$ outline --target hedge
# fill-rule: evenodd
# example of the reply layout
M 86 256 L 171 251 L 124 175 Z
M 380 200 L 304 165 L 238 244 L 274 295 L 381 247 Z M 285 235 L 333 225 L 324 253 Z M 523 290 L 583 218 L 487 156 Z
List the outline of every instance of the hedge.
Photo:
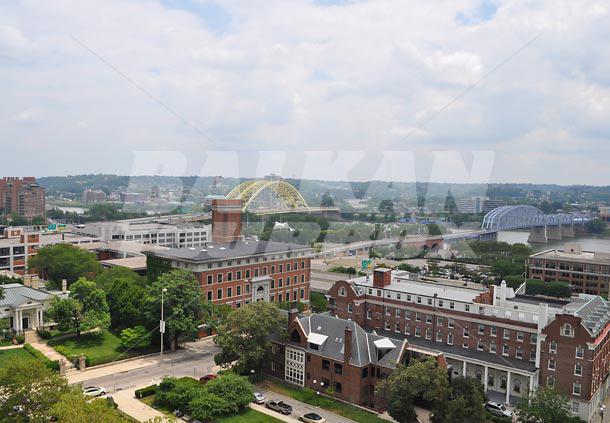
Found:
M 528 279 L 526 283 L 526 294 L 531 295 L 544 295 L 552 297 L 561 298 L 569 298 L 571 295 L 571 290 L 569 284 L 565 282 L 555 281 L 550 282 L 546 282 L 541 280 L 533 279 Z
M 155 394 L 157 390 L 157 385 L 152 385 L 136 390 L 135 392 L 135 396 L 140 399 L 146 397 L 150 396 Z
M 29 353 L 36 359 L 42 361 L 45 365 L 48 368 L 55 371 L 59 371 L 60 368 L 58 360 L 51 360 L 47 358 L 44 354 L 29 344 L 24 344 L 23 348 Z

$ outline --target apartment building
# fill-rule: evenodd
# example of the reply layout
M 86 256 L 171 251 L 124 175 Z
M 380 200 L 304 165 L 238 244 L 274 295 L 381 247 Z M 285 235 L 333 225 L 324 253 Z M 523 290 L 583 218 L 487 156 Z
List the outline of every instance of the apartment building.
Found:
M 372 278 L 368 277 L 336 282 L 328 294 L 330 311 L 333 316 L 353 321 L 369 332 L 405 340 L 424 351 L 443 353 L 454 374 L 479 379 L 490 399 L 513 403 L 537 387 L 549 383 L 555 375 L 556 387 L 570 396 L 573 413 L 588 421 L 596 414 L 598 399 L 603 397 L 608 382 L 608 371 L 603 365 L 610 357 L 606 347 L 605 333 L 610 330 L 607 314 L 603 312 L 608 303 L 603 298 L 584 294 L 569 301 L 549 301 L 524 295 L 525 285 L 515 291 L 504 284 L 491 289 L 471 284 L 467 287 L 449 280 L 445 283 L 422 280 L 418 275 L 386 269 L 376 269 Z M 583 356 L 596 357 L 598 365 L 583 366 L 577 371 L 570 360 L 576 360 L 576 347 L 587 349 Z M 572 377 L 583 381 L 567 380 L 568 372 L 560 378 L 548 368 L 553 366 L 580 373 Z M 575 337 L 567 338 L 557 334 L 565 321 L 570 321 Z M 573 357 L 549 357 L 549 351 L 560 351 Z M 549 348 L 552 342 L 557 344 L 556 348 Z M 596 328 L 593 332 L 588 326 Z
M 45 215 L 45 192 L 44 188 L 37 184 L 35 177 L 13 178 L 5 178 L 0 179 L 0 212 L 2 211 L 6 214 L 10 214 L 15 213 L 28 219 Z
M 607 296 L 610 290 L 610 253 L 604 252 L 583 251 L 579 243 L 566 243 L 563 250 L 555 249 L 543 251 L 530 256 L 528 262 L 528 274 L 530 278 L 546 281 L 563 281 L 569 283 L 573 292 Z
M 275 302 L 294 301 L 309 302 L 310 265 L 312 249 L 304 245 L 290 244 L 268 241 L 261 241 L 244 239 L 226 243 L 211 243 L 202 248 L 169 249 L 147 253 L 149 266 L 159 261 L 172 268 L 192 270 L 200 284 L 205 298 L 215 303 L 228 304 L 234 307 L 240 307 L 244 304 L 261 300 Z

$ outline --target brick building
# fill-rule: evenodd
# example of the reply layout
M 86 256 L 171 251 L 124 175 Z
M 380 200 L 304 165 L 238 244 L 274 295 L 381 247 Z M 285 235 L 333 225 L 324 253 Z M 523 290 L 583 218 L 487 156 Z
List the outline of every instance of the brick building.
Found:
M 567 243 L 562 250 L 554 249 L 536 253 L 528 258 L 529 278 L 547 281 L 563 281 L 569 283 L 573 292 L 607 296 L 610 290 L 610 253 L 602 252 L 583 251 L 579 244 Z
M 215 303 L 228 304 L 234 307 L 260 300 L 275 302 L 296 301 L 309 302 L 310 265 L 312 249 L 306 246 L 268 241 L 246 240 L 239 240 L 228 243 L 211 242 L 203 248 L 168 249 L 159 251 L 149 252 L 147 259 L 150 265 L 159 260 L 172 268 L 192 270 L 200 284 L 205 298 Z
M 5 178 L 0 179 L 0 212 L 7 214 L 15 213 L 28 219 L 45 215 L 45 192 L 44 188 L 37 184 L 35 177 L 13 178 Z
M 605 335 L 610 331 L 608 303 L 600 297 L 582 294 L 569 301 L 550 301 L 524 295 L 524 285 L 516 291 L 503 285 L 490 289 L 470 283 L 468 287 L 454 281 L 438 282 L 420 280 L 419 276 L 406 272 L 377 269 L 372 278 L 368 277 L 336 282 L 328 293 L 331 315 L 355 322 L 366 331 L 394 338 L 407 340 L 409 345 L 431 353 L 443 353 L 454 374 L 479 379 L 490 399 L 505 402 L 514 402 L 529 391 L 547 383 L 555 377 L 556 387 L 571 397 L 573 413 L 588 421 L 595 415 L 600 398 L 604 398 L 608 379 L 607 363 L 610 358 Z M 583 373 L 574 376 L 577 347 L 585 349 L 583 362 L 578 371 Z M 571 323 L 574 338 L 558 335 L 565 322 Z M 560 357 L 549 357 L 550 351 L 566 352 Z M 561 378 L 548 368 L 554 366 L 562 371 Z M 554 341 L 557 345 L 549 350 L 549 343 Z
M 336 318 L 327 314 L 316 314 L 309 316 L 298 316 L 295 310 L 289 313 L 288 340 L 273 340 L 272 357 L 267 372 L 288 382 L 324 393 L 331 389 L 335 397 L 356 404 L 368 407 L 381 409 L 386 405 L 384 399 L 375 397 L 375 387 L 377 382 L 388 376 L 399 364 L 408 365 L 411 359 L 427 355 L 434 355 L 441 366 L 448 366 L 442 354 L 426 352 L 413 348 L 405 341 L 367 332 L 354 321 Z

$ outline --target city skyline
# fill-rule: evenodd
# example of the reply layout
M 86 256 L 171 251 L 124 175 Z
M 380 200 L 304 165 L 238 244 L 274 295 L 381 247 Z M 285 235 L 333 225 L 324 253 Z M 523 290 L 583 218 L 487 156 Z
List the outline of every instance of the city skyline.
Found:
M 36 176 L 93 173 L 135 174 L 139 151 L 175 151 L 189 159 L 184 175 L 198 174 L 208 151 L 238 152 L 246 157 L 279 150 L 297 155 L 305 151 L 323 151 L 334 154 L 349 150 L 373 157 L 378 151 L 401 152 L 412 156 L 415 181 L 453 182 L 456 174 L 451 165 L 434 172 L 433 152 L 454 153 L 457 168 L 473 162 L 473 154 L 485 154 L 492 162 L 478 183 L 507 183 L 610 184 L 605 168 L 608 149 L 610 94 L 606 72 L 609 63 L 605 48 L 609 8 L 603 3 L 540 2 L 533 4 L 493 1 L 446 2 L 440 4 L 360 1 L 266 2 L 264 7 L 248 2 L 168 1 L 158 2 L 107 2 L 93 6 L 70 2 L 43 5 L 27 2 L 2 5 L 4 19 L 0 25 L 0 87 L 13 101 L 0 107 L 0 126 L 7 140 L 2 149 L 7 156 L 30 156 L 28 168 L 9 160 L 4 167 L 6 175 Z M 410 164 L 385 171 L 399 174 L 395 178 L 355 177 L 346 180 L 408 180 Z M 255 177 L 278 170 L 272 163 L 240 177 Z M 311 178 L 310 174 L 286 171 L 281 176 Z M 206 175 L 223 174 L 216 167 Z

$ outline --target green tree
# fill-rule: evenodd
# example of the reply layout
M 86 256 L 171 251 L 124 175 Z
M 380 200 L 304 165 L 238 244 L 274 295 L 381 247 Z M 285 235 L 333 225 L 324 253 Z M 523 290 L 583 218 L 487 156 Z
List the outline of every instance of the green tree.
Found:
M 211 393 L 228 401 L 230 405 L 226 414 L 235 414 L 245 409 L 252 400 L 254 391 L 253 386 L 245 377 L 239 376 L 233 373 L 227 373 L 214 380 L 211 381 L 206 384 L 206 390 Z
M 97 286 L 107 292 L 111 289 L 115 282 L 122 280 L 126 280 L 144 288 L 146 284 L 146 278 L 131 270 L 123 267 L 110 267 L 112 268 L 104 269 L 98 273 L 95 279 Z
M 450 401 L 449 397 L 443 401 L 436 401 L 432 417 L 432 423 L 482 423 L 486 421 L 484 405 L 486 397 L 482 384 L 475 379 L 460 377 L 452 379 L 450 388 L 452 397 Z
M 446 369 L 439 367 L 434 357 L 413 361 L 407 366 L 399 366 L 390 376 L 379 383 L 376 388 L 376 395 L 386 398 L 388 402 L 388 411 L 391 417 L 400 423 L 408 423 L 416 420 L 416 414 L 413 405 L 415 399 L 420 398 L 434 404 L 447 398 L 449 393 L 449 383 Z
M 101 267 L 97 261 L 95 254 L 89 252 L 83 249 L 70 244 L 63 243 L 42 247 L 35 256 L 31 258 L 28 265 L 30 270 L 34 269 L 41 275 L 46 276 L 56 287 L 63 278 L 70 284 L 82 277 L 89 276 L 93 276 L 100 271 Z
M 518 404 L 515 411 L 519 422 L 524 423 L 562 423 L 570 421 L 571 416 L 568 397 L 549 387 L 543 387 L 531 393 L 527 397 L 522 399 Z
M 192 417 L 200 421 L 212 421 L 214 418 L 224 414 L 228 414 L 228 410 L 231 408 L 231 404 L 224 398 L 214 394 L 206 390 L 195 396 L 193 400 L 189 402 L 189 407 Z
M 496 275 L 500 277 L 505 277 L 509 275 L 519 275 L 523 273 L 524 269 L 523 265 L 514 263 L 509 259 L 499 259 L 492 264 L 491 268 L 491 272 Z
M 455 214 L 451 216 L 451 219 L 458 229 L 459 228 L 463 225 L 463 224 L 465 221 L 464 216 L 461 214 Z
M 24 360 L 19 359 L 6 362 L 4 367 L 0 369 L 0 422 L 43 422 L 48 421 L 50 410 L 60 400 L 61 396 L 69 391 L 67 380 L 49 369 L 39 360 Z M 16 412 L 17 407 L 21 408 L 22 412 Z
M 322 197 L 321 203 L 321 207 L 334 207 L 334 201 L 329 192 L 325 192 Z
M 136 280 L 120 276 L 111 283 L 110 288 L 106 290 L 106 294 L 111 320 L 111 326 L 116 329 L 126 328 L 127 327 L 144 323 L 144 316 L 143 309 L 146 299 L 146 289 L 142 286 Z
M 442 235 L 443 231 L 442 232 L 441 226 L 436 223 L 432 223 L 428 225 L 427 224 L 428 233 L 431 237 L 432 236 Z
M 388 214 L 394 212 L 394 205 L 393 200 L 389 199 L 383 199 L 379 204 L 378 208 L 379 212 Z
M 263 368 L 270 355 L 271 345 L 268 334 L 275 333 L 282 337 L 285 331 L 284 327 L 286 322 L 278 307 L 272 303 L 262 301 L 249 304 L 232 312 L 220 326 L 216 338 L 216 343 L 223 350 L 214 357 L 217 364 L 227 364 L 237 360 L 236 370 L 241 373 L 247 373 L 253 370 L 260 372 Z
M 589 232 L 595 234 L 603 234 L 606 228 L 606 223 L 604 220 L 596 218 L 592 220 L 585 223 L 585 229 Z
M 149 329 L 157 328 L 161 313 L 161 294 L 163 289 L 167 290 L 164 294 L 164 317 L 166 324 L 165 341 L 170 343 L 172 348 L 176 347 L 181 338 L 194 339 L 198 333 L 198 327 L 202 320 L 202 309 L 201 288 L 191 271 L 180 270 L 175 270 L 163 274 L 149 287 L 145 305 L 145 318 Z
M 110 321 L 109 310 L 104 292 L 96 286 L 94 282 L 81 278 L 72 285 L 69 298 L 55 298 L 48 312 L 49 317 L 53 319 L 58 325 L 61 330 L 74 330 L 79 338 L 82 332 L 98 328 L 103 329 L 108 328 Z
M 134 326 L 136 327 L 123 329 L 120 334 L 121 344 L 124 348 L 129 349 L 133 348 L 138 349 L 149 347 L 151 343 L 151 335 L 147 329 L 143 326 Z
M 457 209 L 457 207 L 455 199 L 451 191 L 452 190 L 449 190 L 445 199 L 444 210 L 450 214 L 454 213 Z
M 56 421 L 66 423 L 79 423 L 83 422 L 92 423 L 130 423 L 132 420 L 122 416 L 110 402 L 104 399 L 91 400 L 83 395 L 78 388 L 74 388 L 69 392 L 62 394 L 58 402 L 54 405 L 48 414 Z

